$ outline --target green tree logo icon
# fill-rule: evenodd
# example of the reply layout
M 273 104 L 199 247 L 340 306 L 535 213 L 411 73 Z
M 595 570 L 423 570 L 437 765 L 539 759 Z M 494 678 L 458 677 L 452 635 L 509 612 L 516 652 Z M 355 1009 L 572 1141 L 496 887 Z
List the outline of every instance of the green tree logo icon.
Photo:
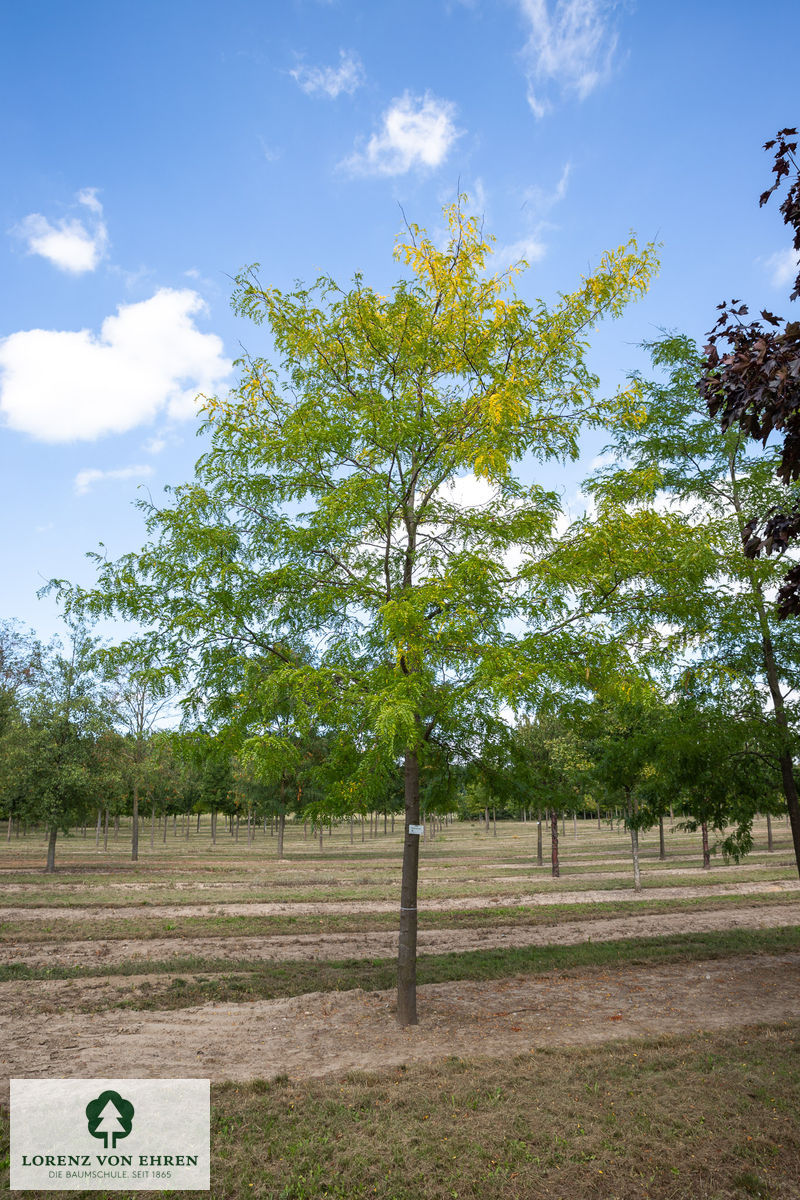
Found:
M 119 1138 L 127 1137 L 131 1130 L 134 1111 L 134 1105 L 112 1090 L 106 1090 L 88 1104 L 85 1110 L 90 1134 L 97 1138 L 102 1138 L 106 1149 L 114 1149 Z

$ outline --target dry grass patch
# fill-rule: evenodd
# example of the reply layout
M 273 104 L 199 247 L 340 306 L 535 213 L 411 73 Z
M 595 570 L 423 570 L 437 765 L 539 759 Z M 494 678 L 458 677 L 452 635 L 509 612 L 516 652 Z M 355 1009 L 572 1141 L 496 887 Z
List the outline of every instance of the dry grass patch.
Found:
M 378 1073 L 356 1073 L 300 1084 L 287 1079 L 217 1086 L 212 1091 L 212 1188 L 213 1200 L 493 1200 L 772 1200 L 797 1200 L 800 1175 L 800 1022 L 778 1028 L 757 1027 L 730 1032 L 607 1044 L 601 1048 L 542 1050 L 501 1061 L 449 1059 L 435 1066 L 409 1066 Z M 72 1192 L 77 1200 L 101 1200 L 105 1192 Z M 62 1193 L 40 1193 L 54 1200 Z

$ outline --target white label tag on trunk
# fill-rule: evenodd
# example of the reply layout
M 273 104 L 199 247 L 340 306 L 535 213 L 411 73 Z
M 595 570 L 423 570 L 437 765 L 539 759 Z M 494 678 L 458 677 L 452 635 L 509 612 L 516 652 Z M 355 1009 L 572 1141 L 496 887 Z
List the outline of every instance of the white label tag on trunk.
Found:
M 423 835 L 424 831 L 424 825 L 409 824 L 408 831 L 410 835 Z

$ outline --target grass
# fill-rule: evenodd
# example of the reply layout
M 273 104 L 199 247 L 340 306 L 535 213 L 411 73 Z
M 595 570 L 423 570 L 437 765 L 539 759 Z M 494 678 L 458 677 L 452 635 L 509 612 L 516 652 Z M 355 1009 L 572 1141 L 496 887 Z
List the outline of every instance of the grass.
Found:
M 0 922 L 0 944 L 20 942 L 31 944 L 61 940 L 113 940 L 169 938 L 176 939 L 227 936 L 278 936 L 284 934 L 350 933 L 396 931 L 397 911 L 311 914 L 215 915 L 188 917 L 177 912 L 168 918 L 147 914 L 148 903 L 142 903 L 142 916 L 104 919 L 101 908 L 90 918 L 72 920 L 55 914 L 51 920 L 10 919 Z M 600 920 L 616 916 L 655 915 L 687 911 L 716 911 L 737 908 L 797 904 L 800 898 L 795 892 L 767 892 L 742 895 L 730 894 L 717 896 L 656 898 L 642 894 L 639 899 L 546 904 L 542 906 L 499 904 L 484 908 L 435 910 L 420 908 L 420 929 L 464 928 L 493 928 L 499 926 L 552 926 L 575 921 Z
M 284 1078 L 212 1087 L 212 1200 L 650 1200 L 797 1200 L 800 1171 L 800 1070 L 800 1023 L 778 1028 L 754 1028 L 643 1041 L 624 1041 L 596 1047 L 541 1050 L 505 1060 L 474 1061 L 452 1058 L 439 1063 L 298 1082 Z M 75 1200 L 111 1200 L 126 1193 L 78 1190 Z M 7 1159 L 7 1123 L 3 1112 L 0 1157 Z M 40 1192 L 41 1200 L 56 1200 L 64 1193 Z
M 82 883 L 79 893 L 59 896 L 59 888 L 26 891 L 13 897 L 13 907 L 21 909 L 47 906 L 55 912 L 90 907 L 101 913 L 104 908 L 133 908 L 142 904 L 178 906 L 258 903 L 268 898 L 270 902 L 305 904 L 357 901 L 386 902 L 399 888 L 399 856 L 392 870 L 360 878 L 300 880 L 267 878 L 247 884 L 227 883 L 223 894 L 213 889 L 181 889 L 158 886 L 154 880 L 147 888 L 147 899 L 138 899 L 139 892 L 109 891 L 99 894 L 96 886 Z M 460 899 L 467 892 L 474 897 L 513 897 L 543 888 L 549 893 L 633 890 L 632 873 L 626 869 L 594 873 L 578 868 L 562 867 L 559 879 L 553 879 L 548 868 L 532 866 L 513 875 L 483 875 L 479 878 L 456 878 L 456 871 L 442 881 L 444 863 L 428 878 L 421 872 L 421 887 L 428 900 Z M 797 880 L 797 870 L 792 864 L 740 864 L 723 872 L 692 870 L 673 875 L 654 865 L 642 872 L 642 886 L 645 891 L 689 887 L 710 887 L 746 883 L 764 884 Z M 668 864 L 668 870 L 675 871 L 675 864 Z
M 181 1009 L 211 1002 L 224 1003 L 275 999 L 313 992 L 360 990 L 381 991 L 395 987 L 397 967 L 394 958 L 357 958 L 335 961 L 232 962 L 197 958 L 154 963 L 130 962 L 114 967 L 34 968 L 19 964 L 0 965 L 0 982 L 16 980 L 107 978 L 117 985 L 116 989 L 71 1006 L 72 1011 L 94 1012 L 119 1007 L 143 1010 Z M 757 953 L 775 954 L 800 951 L 800 926 L 763 930 L 734 930 L 604 942 L 590 942 L 567 946 L 509 947 L 418 957 L 418 984 L 440 983 L 458 980 L 490 980 L 510 976 L 568 970 L 684 962 Z M 165 974 L 164 982 L 136 981 L 127 989 L 120 985 L 124 976 Z M 53 1006 L 46 994 L 31 995 L 29 1011 L 49 1011 Z

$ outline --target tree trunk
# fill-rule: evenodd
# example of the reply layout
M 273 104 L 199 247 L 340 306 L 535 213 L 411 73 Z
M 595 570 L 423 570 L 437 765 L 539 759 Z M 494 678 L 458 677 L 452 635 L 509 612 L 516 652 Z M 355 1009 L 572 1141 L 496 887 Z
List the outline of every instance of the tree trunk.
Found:
M 537 829 L 537 866 L 543 866 L 543 821 L 541 811 L 538 812 Z
M 659 817 L 659 858 L 662 862 L 666 860 L 664 822 L 664 818 L 663 815 Z
M 323 849 L 323 841 L 324 827 L 321 818 L 318 824 L 319 848 L 321 852 Z
M 496 809 L 495 805 L 492 808 L 493 834 L 495 838 L 497 834 Z
M 641 892 L 641 882 L 639 856 L 638 835 L 638 831 L 633 824 L 633 820 L 635 813 L 635 809 L 629 793 L 627 795 L 627 809 L 629 825 L 629 830 L 631 838 L 634 884 L 635 892 Z
M 420 839 L 418 835 L 409 833 L 409 826 L 419 824 L 420 814 L 419 779 L 419 763 L 416 751 L 407 750 L 405 757 L 404 771 L 405 799 L 405 833 L 402 872 L 399 932 L 398 967 L 397 1019 L 401 1027 L 418 1024 L 416 1002 L 416 951 L 418 918 L 417 901 Z
M 151 830 L 150 841 L 151 851 L 154 851 L 155 828 L 156 820 L 156 807 L 154 799 L 151 808 Z
M 216 809 L 212 809 L 211 816 L 211 835 L 212 845 L 216 845 L 216 835 L 217 813 Z
M 99 842 L 101 830 L 102 822 L 102 808 L 98 808 L 98 813 L 96 827 L 96 849 L 99 849 Z M 10 836 L 10 829 L 9 831 L 9 838 Z
M 490 825 L 489 809 L 487 805 L 484 812 L 485 830 L 487 834 L 489 833 Z
M 138 780 L 134 780 L 133 789 L 132 826 L 131 858 L 134 862 L 138 860 L 139 824 L 139 799 Z
M 773 835 L 770 814 L 766 813 L 767 833 L 767 846 L 768 852 L 773 852 Z
M 278 817 L 278 830 L 277 857 L 281 860 L 284 856 L 285 814 L 283 806 L 282 805 Z
M 56 825 L 51 825 L 49 832 L 47 852 L 46 873 L 54 873 L 55 869 L 55 851 L 58 828 Z
M 554 808 L 551 812 L 551 864 L 552 876 L 556 878 L 560 877 L 559 852 L 559 846 L 558 815 Z
M 780 740 L 779 763 L 783 790 L 786 801 L 789 821 L 791 827 L 796 864 L 800 875 L 800 805 L 794 773 L 792 754 L 792 735 L 785 707 L 785 699 L 781 687 L 767 613 L 761 584 L 749 559 L 744 559 L 748 567 L 749 581 L 755 604 L 761 638 L 763 660 L 773 706 L 773 713 Z M 729 458 L 730 475 L 733 488 L 732 496 L 741 535 L 745 534 L 745 518 L 740 504 L 733 452 Z
M 108 806 L 106 806 L 104 816 L 104 851 L 107 851 L 108 845 L 108 833 L 109 815 Z
M 703 863 L 703 869 L 710 870 L 710 857 L 708 833 L 708 827 L 706 822 L 701 822 L 702 841 Z

